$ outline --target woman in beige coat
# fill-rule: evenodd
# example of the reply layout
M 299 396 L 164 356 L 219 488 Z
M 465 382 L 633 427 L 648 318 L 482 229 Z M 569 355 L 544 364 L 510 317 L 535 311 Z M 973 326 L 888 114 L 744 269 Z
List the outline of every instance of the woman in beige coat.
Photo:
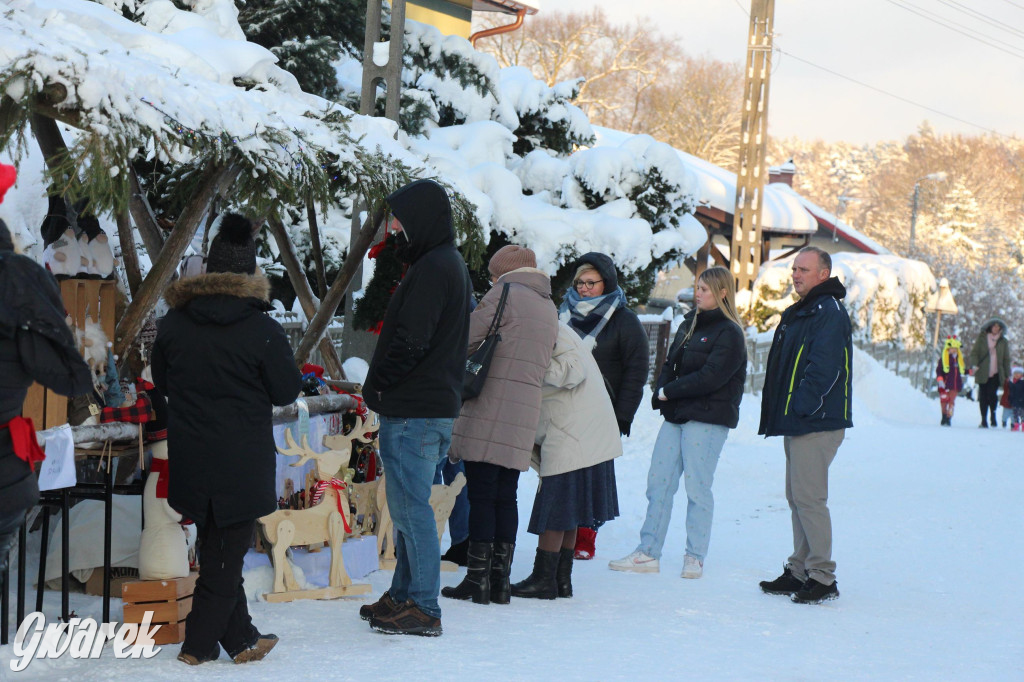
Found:
M 503 289 L 508 285 L 507 302 L 498 328 L 500 336 L 481 395 L 464 403 L 453 430 L 451 457 L 465 461 L 470 512 L 466 578 L 457 586 L 443 588 L 442 596 L 482 603 L 510 603 L 509 574 L 518 527 L 517 487 L 520 473 L 528 469 L 541 410 L 541 384 L 553 351 L 558 330 L 557 313 L 551 298 L 549 275 L 536 268 L 536 256 L 530 249 L 508 244 L 493 255 L 488 266 L 494 284 L 470 317 L 469 352 L 481 344 L 495 315 Z
M 528 530 L 539 536 L 533 573 L 526 579 L 512 586 L 512 596 L 547 599 L 572 596 L 571 575 L 577 525 L 609 521 L 619 515 L 613 460 L 623 453 L 614 409 L 598 364 L 578 334 L 561 322 L 555 349 L 544 378 L 541 412 L 532 464 L 541 477 Z

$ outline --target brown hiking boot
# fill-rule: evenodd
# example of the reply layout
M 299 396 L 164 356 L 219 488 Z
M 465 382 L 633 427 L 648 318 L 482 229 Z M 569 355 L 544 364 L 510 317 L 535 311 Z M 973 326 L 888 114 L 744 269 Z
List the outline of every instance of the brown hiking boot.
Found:
M 375 616 L 383 616 L 390 615 L 402 605 L 392 599 L 388 591 L 385 591 L 379 600 L 374 603 L 361 606 L 359 612 L 360 618 L 366 621 L 370 621 Z
M 371 627 L 376 631 L 387 634 L 408 634 L 424 636 L 440 636 L 442 632 L 441 620 L 424 613 L 412 600 L 408 600 L 389 615 L 375 616 L 371 621 Z
M 273 634 L 260 635 L 253 645 L 245 649 L 233 657 L 234 663 L 239 664 L 261 660 L 275 647 L 279 640 L 277 636 Z

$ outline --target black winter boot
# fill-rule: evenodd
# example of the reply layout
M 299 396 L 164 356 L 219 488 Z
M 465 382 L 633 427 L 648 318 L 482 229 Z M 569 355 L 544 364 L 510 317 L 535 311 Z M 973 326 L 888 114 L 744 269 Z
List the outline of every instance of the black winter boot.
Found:
M 491 566 L 490 583 L 490 598 L 492 603 L 501 604 L 509 604 L 511 600 L 511 587 L 509 577 L 514 554 L 515 543 L 495 542 Z
M 574 549 L 562 547 L 559 553 L 559 560 L 556 571 L 556 575 L 557 593 L 559 598 L 571 598 L 573 594 L 571 578 L 574 556 Z
M 511 586 L 512 596 L 525 598 L 556 599 L 558 595 L 558 590 L 555 576 L 559 560 L 560 553 L 545 551 L 538 548 L 536 554 L 533 571 L 529 577 L 522 581 Z
M 440 591 L 444 597 L 462 600 L 471 600 L 478 604 L 490 604 L 490 576 L 493 552 L 493 543 L 471 541 L 468 547 L 466 576 L 460 584 L 454 587 L 445 587 Z
M 448 550 L 440 559 L 452 562 L 462 567 L 467 566 L 468 558 L 468 549 L 469 541 L 468 538 L 460 542 L 452 545 Z

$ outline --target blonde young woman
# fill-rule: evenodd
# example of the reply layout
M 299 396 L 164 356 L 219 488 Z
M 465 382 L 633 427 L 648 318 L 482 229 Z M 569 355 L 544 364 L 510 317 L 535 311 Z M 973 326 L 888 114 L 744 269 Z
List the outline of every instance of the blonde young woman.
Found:
M 714 502 L 711 488 L 719 457 L 729 430 L 737 425 L 746 369 L 746 350 L 744 336 L 735 307 L 735 290 L 732 276 L 726 268 L 713 267 L 700 274 L 695 287 L 695 308 L 686 315 L 663 365 L 653 397 L 653 406 L 666 417 L 653 450 L 647 488 L 648 508 L 638 548 L 622 559 L 611 561 L 608 566 L 616 571 L 659 573 L 659 563 L 669 524 L 674 496 L 682 475 L 688 501 L 686 523 L 687 539 L 682 578 L 700 578 L 710 539 Z

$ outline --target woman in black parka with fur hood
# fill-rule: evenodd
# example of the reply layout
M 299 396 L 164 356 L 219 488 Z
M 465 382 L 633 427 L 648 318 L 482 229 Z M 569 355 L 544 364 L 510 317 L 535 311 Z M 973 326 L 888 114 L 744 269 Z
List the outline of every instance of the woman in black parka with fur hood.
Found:
M 252 223 L 241 215 L 225 215 L 208 254 L 206 274 L 180 280 L 166 289 L 165 298 L 171 309 L 159 324 L 152 360 L 154 384 L 168 398 L 169 505 L 198 524 L 200 546 L 200 571 L 179 660 L 194 665 L 218 658 L 219 643 L 237 663 L 262 658 L 278 640 L 274 635 L 261 635 L 251 623 L 242 586 L 242 560 L 251 543 L 256 519 L 276 510 L 276 451 L 272 428 L 272 407 L 293 403 L 301 389 L 301 378 L 285 333 L 280 324 L 268 316 L 269 281 L 256 268 Z

